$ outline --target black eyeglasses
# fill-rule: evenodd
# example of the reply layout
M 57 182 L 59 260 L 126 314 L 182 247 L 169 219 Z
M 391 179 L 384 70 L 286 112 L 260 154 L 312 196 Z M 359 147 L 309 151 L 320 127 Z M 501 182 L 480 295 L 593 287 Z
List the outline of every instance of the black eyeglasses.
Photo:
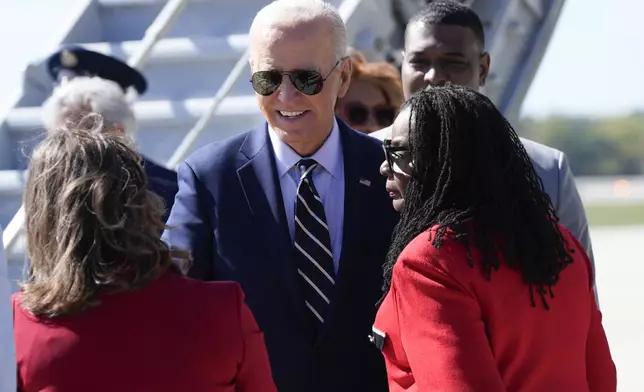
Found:
M 359 102 L 348 102 L 343 107 L 344 115 L 347 121 L 352 125 L 359 126 L 364 125 L 368 121 L 370 116 L 373 116 L 377 124 L 382 127 L 386 127 L 392 125 L 396 114 L 396 109 L 388 105 L 380 105 L 373 107 L 369 107 Z
M 300 70 L 282 71 L 276 70 L 258 71 L 252 74 L 250 82 L 251 82 L 254 90 L 259 94 L 263 96 L 268 96 L 272 94 L 281 86 L 284 75 L 288 76 L 291 82 L 296 89 L 306 95 L 316 95 L 322 90 L 324 83 L 331 74 L 337 67 L 343 59 L 337 61 L 333 68 L 325 78 L 318 71 L 312 70 Z
M 402 152 L 409 151 L 409 147 L 403 146 L 392 146 L 392 143 L 391 139 L 383 139 L 383 148 L 385 155 L 386 160 L 389 166 L 390 170 L 394 171 L 394 162 L 402 157 L 396 153 Z

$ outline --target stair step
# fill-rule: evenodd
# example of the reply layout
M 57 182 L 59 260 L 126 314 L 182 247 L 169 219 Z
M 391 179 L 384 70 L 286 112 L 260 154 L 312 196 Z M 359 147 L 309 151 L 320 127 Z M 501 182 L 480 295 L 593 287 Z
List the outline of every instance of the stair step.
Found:
M 148 82 L 148 91 L 138 99 L 155 101 L 168 99 L 176 101 L 192 98 L 208 98 L 214 95 L 226 79 L 236 63 L 248 47 L 248 34 L 217 37 L 187 37 L 163 39 L 153 48 L 148 59 L 141 69 Z M 38 106 L 50 95 L 53 84 L 49 75 L 45 68 L 45 57 L 31 63 L 28 68 L 27 83 L 30 87 L 25 90 L 17 106 Z M 140 48 L 140 41 L 127 41 L 122 43 L 114 42 L 76 44 L 91 50 L 110 55 L 125 61 L 133 56 Z M 230 95 L 243 95 L 254 94 L 249 80 L 250 72 L 247 67 L 230 91 Z
M 26 171 L 10 170 L 0 170 L 0 226 L 6 227 L 22 203 L 22 195 L 26 180 Z
M 0 195 L 4 196 L 7 195 L 22 195 L 22 189 L 25 184 L 26 180 L 26 174 L 24 171 L 10 170 L 0 170 Z
M 164 5 L 170 1 L 168 0 L 97 0 L 98 4 L 104 7 L 119 7 L 126 6 L 130 7 L 135 6 L 160 5 Z M 189 3 L 224 3 L 229 0 L 189 0 Z M 336 6 L 342 3 L 342 0 L 325 0 L 328 2 Z M 258 3 L 257 1 L 253 1 L 254 4 Z M 267 4 L 270 0 L 266 0 Z M 235 2 L 239 4 L 239 1 Z
M 139 6 L 160 5 L 164 5 L 170 0 L 98 0 L 97 2 L 100 6 L 107 7 L 130 7 Z M 189 0 L 189 3 L 195 3 L 199 2 L 206 3 L 213 3 L 215 0 Z
M 171 37 L 194 36 L 204 35 L 209 36 L 220 36 L 226 34 L 246 34 L 257 11 L 269 3 L 269 0 L 190 0 L 185 6 L 183 10 L 166 36 Z M 96 7 L 97 15 L 102 27 L 102 40 L 115 42 L 119 41 L 140 40 L 144 35 L 146 30 L 159 14 L 167 0 L 99 0 Z M 343 0 L 330 0 L 331 4 L 339 7 Z
M 255 0 L 237 0 L 233 1 L 225 0 L 198 1 L 189 1 L 165 36 L 169 38 L 189 36 L 222 36 L 228 34 L 243 34 L 247 33 L 254 16 L 259 9 L 267 3 Z M 102 40 L 112 42 L 138 40 L 143 38 L 147 29 L 154 21 L 167 1 L 161 0 L 100 0 L 96 9 L 102 28 Z
M 151 101 L 138 101 L 133 104 L 135 115 L 140 128 L 159 126 L 167 127 L 171 126 L 182 127 L 193 125 L 207 109 L 211 102 L 210 98 L 197 98 L 178 101 L 163 100 Z M 6 121 L 11 133 L 30 133 L 42 128 L 40 107 L 14 108 L 9 114 Z M 215 116 L 246 116 L 261 115 L 254 95 L 246 96 L 230 96 L 225 98 L 215 112 Z
M 192 98 L 209 98 L 220 88 L 234 66 L 249 45 L 247 33 L 222 37 L 188 37 L 163 39 L 155 46 L 142 70 L 148 82 L 149 89 L 141 99 L 154 101 L 162 99 L 182 100 Z M 127 60 L 140 49 L 140 41 L 127 41 L 122 43 L 103 43 L 83 44 L 86 48 Z M 246 69 L 231 90 L 231 95 L 244 95 L 253 93 L 249 80 L 250 69 Z
M 136 139 L 142 153 L 159 162 L 164 162 L 171 156 L 186 134 L 206 111 L 211 103 L 211 99 L 189 99 L 182 101 L 138 101 L 133 104 L 138 127 Z M 193 150 L 208 143 L 226 138 L 248 130 L 263 119 L 254 96 L 232 96 L 224 99 L 194 145 Z M 6 152 L 11 155 L 12 166 L 8 169 L 25 169 L 28 154 L 43 137 L 43 129 L 41 124 L 39 107 L 13 109 L 5 122 L 11 146 L 17 146 Z M 13 190 L 17 183 L 14 178 L 8 187 Z
M 148 63 L 156 63 L 170 62 L 175 63 L 189 61 L 208 61 L 237 60 L 242 53 L 247 49 L 249 42 L 248 34 L 234 34 L 224 37 L 190 37 L 168 38 L 160 40 L 153 48 L 148 59 Z M 88 49 L 126 60 L 139 51 L 141 46 L 141 41 L 124 41 L 120 42 L 89 43 L 80 45 Z

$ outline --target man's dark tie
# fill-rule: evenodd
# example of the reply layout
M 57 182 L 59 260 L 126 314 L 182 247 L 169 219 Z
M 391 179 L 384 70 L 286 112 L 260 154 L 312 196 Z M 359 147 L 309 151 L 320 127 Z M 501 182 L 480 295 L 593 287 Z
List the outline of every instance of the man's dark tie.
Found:
M 295 223 L 294 246 L 296 263 L 300 286 L 304 299 L 308 315 L 311 320 L 317 334 L 324 321 L 330 302 L 331 296 L 335 283 L 335 275 L 329 233 L 323 204 L 315 188 L 312 177 L 313 170 L 318 166 L 317 162 L 311 159 L 303 159 L 298 164 L 300 171 L 300 180 L 297 190 L 297 196 L 295 204 Z

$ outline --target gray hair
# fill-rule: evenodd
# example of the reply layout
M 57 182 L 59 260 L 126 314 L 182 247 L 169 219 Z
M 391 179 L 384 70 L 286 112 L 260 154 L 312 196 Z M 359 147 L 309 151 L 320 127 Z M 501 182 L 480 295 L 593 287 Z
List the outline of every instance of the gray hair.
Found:
M 256 15 L 252 23 L 250 30 L 250 37 L 256 29 L 258 33 L 269 24 L 288 24 L 296 22 L 305 22 L 320 18 L 329 22 L 332 28 L 332 38 L 334 45 L 334 55 L 337 61 L 346 57 L 347 47 L 347 33 L 346 26 L 341 16 L 336 8 L 327 2 L 320 0 L 275 0 L 260 10 Z
M 131 135 L 136 132 L 136 121 L 132 110 L 121 87 L 113 81 L 95 77 L 81 77 L 72 79 L 56 88 L 50 97 L 44 103 L 42 109 L 42 120 L 46 129 L 50 131 L 59 128 L 75 117 L 84 113 L 96 113 L 102 116 L 105 127 L 121 126 L 127 134 Z

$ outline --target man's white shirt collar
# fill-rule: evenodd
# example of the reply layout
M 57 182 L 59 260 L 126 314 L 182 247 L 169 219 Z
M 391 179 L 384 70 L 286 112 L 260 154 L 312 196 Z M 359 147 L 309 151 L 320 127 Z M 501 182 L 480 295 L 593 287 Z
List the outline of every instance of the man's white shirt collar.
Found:
M 324 143 L 310 158 L 314 160 L 336 179 L 340 177 L 341 173 L 341 166 L 339 161 L 342 157 L 339 126 L 336 119 L 334 118 L 333 128 Z M 270 140 L 275 154 L 277 170 L 279 177 L 281 178 L 291 170 L 302 158 L 293 149 L 280 139 L 274 130 L 268 124 L 268 131 Z

